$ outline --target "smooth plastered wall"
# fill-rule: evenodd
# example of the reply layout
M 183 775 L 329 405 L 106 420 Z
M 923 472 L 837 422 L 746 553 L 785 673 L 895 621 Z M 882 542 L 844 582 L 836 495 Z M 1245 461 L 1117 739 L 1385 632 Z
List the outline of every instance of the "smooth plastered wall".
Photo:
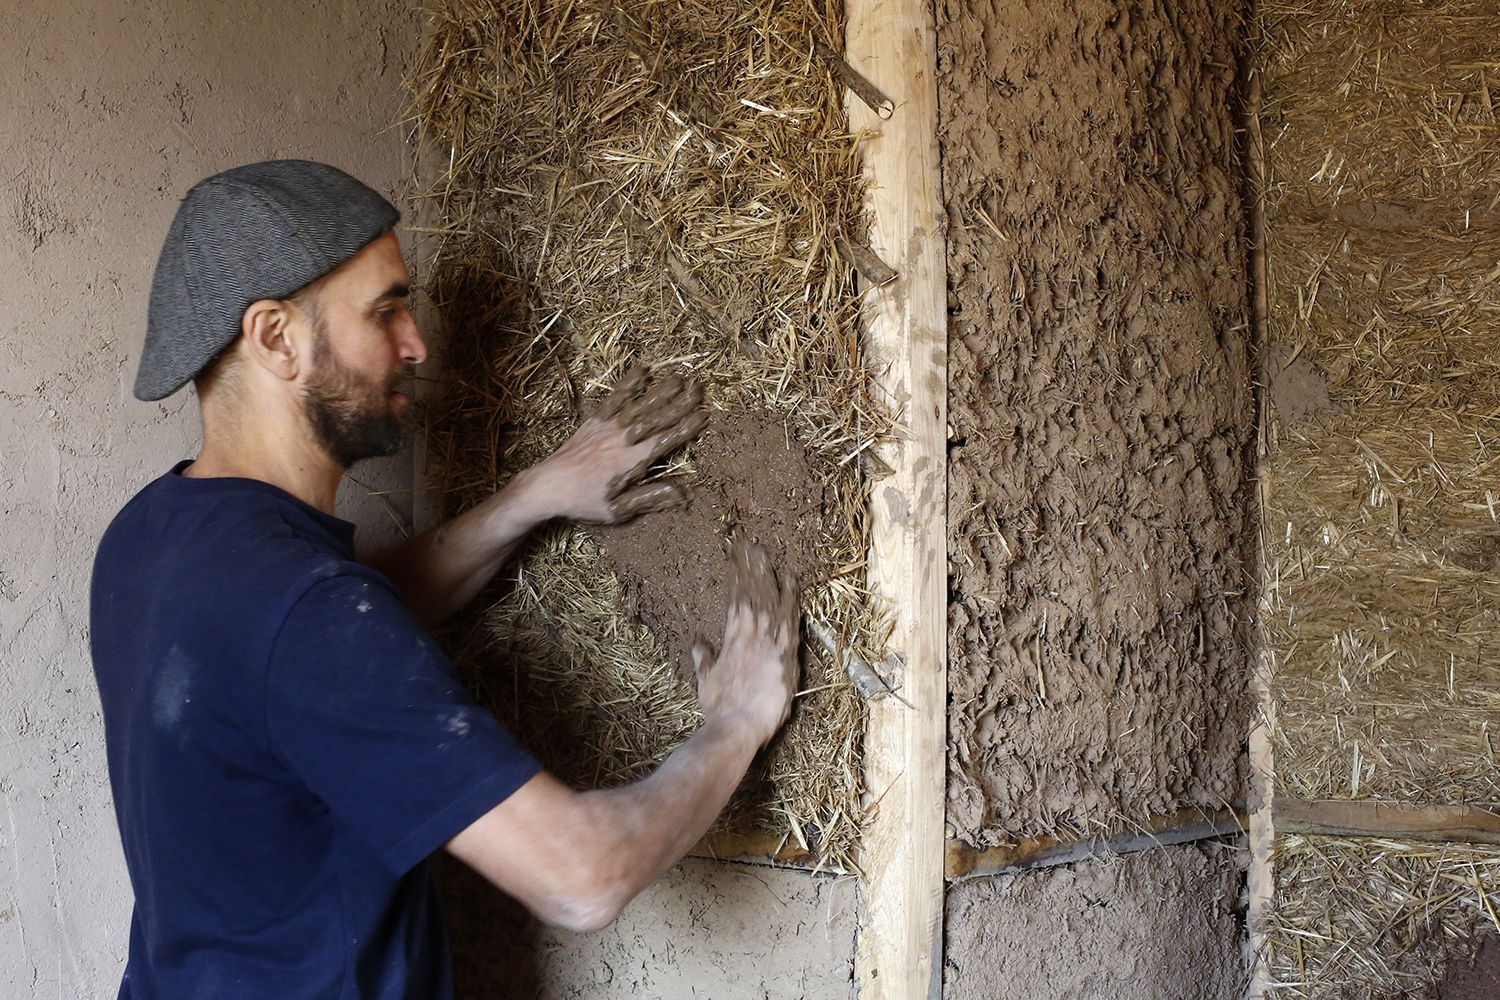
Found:
M 87 581 L 97 539 L 116 510 L 142 485 L 197 448 L 198 423 L 190 391 L 153 405 L 134 401 L 130 391 L 143 334 L 150 277 L 160 242 L 180 196 L 200 177 L 239 163 L 280 156 L 310 157 L 337 164 L 400 199 L 406 149 L 396 128 L 404 63 L 421 29 L 409 5 L 385 0 L 298 3 L 286 0 L 229 3 L 13 0 L 0 6 L 0 149 L 5 149 L 0 198 L 0 522 L 0 978 L 4 997 L 114 997 L 125 953 L 131 897 L 111 808 L 98 703 L 88 657 Z M 346 487 L 343 512 L 379 536 L 391 533 L 394 512 Z M 389 489 L 399 510 L 407 505 L 410 459 L 355 473 Z

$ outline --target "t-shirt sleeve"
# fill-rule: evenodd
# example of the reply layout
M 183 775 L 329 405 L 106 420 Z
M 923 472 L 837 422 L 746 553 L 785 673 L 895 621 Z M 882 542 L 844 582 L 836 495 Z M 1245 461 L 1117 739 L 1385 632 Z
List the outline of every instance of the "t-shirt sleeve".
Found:
M 267 729 L 273 751 L 330 810 L 370 847 L 392 873 L 401 876 L 534 776 L 541 768 L 494 719 L 467 694 L 445 654 L 407 610 L 391 588 L 378 579 L 349 574 L 323 579 L 304 592 L 287 614 L 270 654 L 267 682 Z

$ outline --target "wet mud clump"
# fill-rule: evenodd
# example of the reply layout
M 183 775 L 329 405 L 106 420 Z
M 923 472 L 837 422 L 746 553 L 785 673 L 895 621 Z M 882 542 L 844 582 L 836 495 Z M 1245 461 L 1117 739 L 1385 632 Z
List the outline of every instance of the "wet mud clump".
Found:
M 984 847 L 1020 836 L 1095 831 L 1191 807 L 1220 808 L 1239 799 L 1248 666 L 1247 581 L 1252 502 L 1248 469 L 1253 420 L 1236 76 L 1241 25 L 1233 7 L 1214 3 L 1010 0 L 972 3 L 939 3 L 940 134 L 948 218 L 950 671 L 949 832 Z
M 621 526 L 593 529 L 601 550 L 601 563 L 622 581 L 626 614 L 645 623 L 685 672 L 690 672 L 693 641 L 700 636 L 716 647 L 722 638 L 728 605 L 730 566 L 727 549 L 730 532 L 742 532 L 763 545 L 777 571 L 796 573 L 805 587 L 827 574 L 817 544 L 824 517 L 825 493 L 809 452 L 791 436 L 780 417 L 763 411 L 729 413 L 716 410 L 692 451 L 694 471 L 691 500 L 680 509 L 656 513 Z
M 1294 346 L 1283 343 L 1274 343 L 1266 346 L 1266 395 L 1271 411 L 1277 417 L 1292 424 L 1318 420 L 1326 415 L 1337 413 L 1337 406 L 1330 400 L 1330 377 L 1307 358 L 1297 353 Z
M 1443 977 L 1428 994 L 1429 1000 L 1493 1000 L 1500 995 L 1500 933 L 1486 929 L 1480 935 L 1472 956 L 1451 959 L 1445 970 Z

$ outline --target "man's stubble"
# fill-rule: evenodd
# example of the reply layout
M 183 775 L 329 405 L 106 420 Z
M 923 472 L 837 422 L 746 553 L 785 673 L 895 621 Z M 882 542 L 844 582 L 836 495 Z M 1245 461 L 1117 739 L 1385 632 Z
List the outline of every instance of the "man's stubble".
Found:
M 378 382 L 367 379 L 341 363 L 333 349 L 323 316 L 315 316 L 313 355 L 315 372 L 307 381 L 303 403 L 306 416 L 317 440 L 335 462 L 346 469 L 362 459 L 393 455 L 402 447 L 410 427 L 410 403 L 399 415 L 393 408 L 393 393 L 404 389 L 410 400 L 410 388 L 415 378 L 415 365 L 407 364 L 387 378 Z

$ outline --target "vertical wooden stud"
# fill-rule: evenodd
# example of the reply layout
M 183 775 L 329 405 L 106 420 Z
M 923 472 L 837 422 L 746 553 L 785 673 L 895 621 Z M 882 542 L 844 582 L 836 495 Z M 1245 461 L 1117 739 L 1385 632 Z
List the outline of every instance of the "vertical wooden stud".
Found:
M 865 291 L 865 329 L 870 352 L 885 367 L 880 389 L 897 417 L 892 439 L 879 445 L 878 455 L 894 472 L 874 485 L 872 499 L 873 539 L 869 563 L 872 586 L 887 600 L 895 621 L 889 647 L 902 666 L 893 671 L 902 696 L 872 702 L 865 749 L 870 815 L 862 843 L 864 906 L 857 971 L 862 1000 L 936 1000 L 941 992 L 946 744 L 946 266 L 937 128 L 936 45 L 934 17 L 926 0 L 847 0 L 847 61 L 889 96 L 893 107 L 887 120 L 851 94 L 848 108 L 853 128 L 868 131 L 862 142 L 873 250 L 898 273 L 895 279 Z

